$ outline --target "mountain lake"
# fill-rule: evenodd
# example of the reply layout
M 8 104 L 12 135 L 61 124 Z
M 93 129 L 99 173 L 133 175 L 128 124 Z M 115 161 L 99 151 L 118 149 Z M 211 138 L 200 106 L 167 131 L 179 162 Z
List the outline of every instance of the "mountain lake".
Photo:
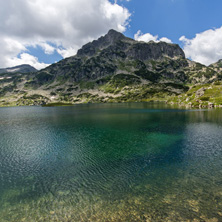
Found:
M 161 221 L 222 221 L 222 109 L 185 109 L 174 107 L 159 103 L 121 103 L 117 104 L 87 104 L 62 107 L 18 107 L 0 108 L 0 222 L 20 222 L 57 221 L 61 222 L 84 221 Z

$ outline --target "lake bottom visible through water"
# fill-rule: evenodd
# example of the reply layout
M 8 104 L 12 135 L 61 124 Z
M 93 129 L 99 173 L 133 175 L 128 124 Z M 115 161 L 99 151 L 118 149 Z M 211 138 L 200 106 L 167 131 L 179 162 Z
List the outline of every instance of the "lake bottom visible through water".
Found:
M 218 222 L 222 221 L 222 109 L 196 110 L 186 110 L 171 107 L 164 104 L 138 103 L 126 103 L 124 104 L 88 104 L 69 107 L 22 107 L 0 108 L 0 221 L 24 222 L 51 221 L 140 221 L 205 221 Z

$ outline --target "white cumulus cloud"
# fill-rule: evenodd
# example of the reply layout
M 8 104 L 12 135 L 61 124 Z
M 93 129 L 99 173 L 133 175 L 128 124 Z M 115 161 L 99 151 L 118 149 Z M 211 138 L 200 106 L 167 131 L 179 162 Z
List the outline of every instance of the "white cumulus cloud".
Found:
M 54 47 L 49 44 L 45 42 L 40 43 L 42 42 L 38 43 L 39 46 L 44 50 L 45 54 L 46 54 L 50 55 L 54 53 L 55 49 Z
M 165 37 L 161 37 L 163 38 L 160 38 L 159 42 L 160 41 L 168 43 L 172 43 L 173 42 L 169 39 Z
M 197 62 L 207 65 L 211 64 L 217 61 L 222 58 L 222 27 L 219 27 L 221 28 L 207 30 L 201 33 L 196 34 L 196 35 L 193 39 L 189 39 L 184 36 L 182 36 L 179 40 L 183 42 L 184 44 L 184 51 L 187 57 Z
M 158 35 L 154 36 L 152 34 L 148 33 L 143 34 L 140 29 L 139 31 L 138 29 L 138 32 L 134 35 L 134 39 L 138 41 L 142 41 L 147 42 L 151 41 L 158 42 L 162 41 L 163 42 L 171 43 L 173 42 L 169 39 L 165 37 L 163 37 L 159 39 Z
M 11 67 L 16 66 L 19 64 L 28 64 L 36 68 L 36 69 L 40 69 L 44 68 L 50 64 L 47 64 L 39 62 L 38 58 L 31 55 L 27 53 L 22 53 L 22 54 L 16 57 L 11 57 L 10 59 L 10 56 L 7 60 L 6 64 L 8 64 L 8 67 L 13 66 Z
M 131 14 L 126 8 L 116 3 L 112 3 L 108 0 L 35 0 L 9 0 L 5 1 L 0 1 L 0 58 L 0 67 L 16 65 L 27 62 L 27 55 L 33 56 L 27 50 L 27 48 L 40 46 L 46 54 L 52 54 L 56 52 L 60 53 L 63 57 L 74 55 L 82 45 L 107 33 L 109 29 L 114 29 L 121 32 L 124 32 L 128 23 Z M 36 57 L 30 57 L 32 64 L 35 64 L 35 67 L 41 67 L 45 64 L 39 62 Z M 24 56 L 17 57 L 20 53 L 25 53 Z

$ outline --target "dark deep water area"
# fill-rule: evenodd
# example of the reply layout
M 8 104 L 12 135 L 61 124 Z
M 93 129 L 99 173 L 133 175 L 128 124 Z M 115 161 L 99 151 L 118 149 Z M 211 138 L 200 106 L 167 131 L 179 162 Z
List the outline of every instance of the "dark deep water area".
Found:
M 10 221 L 14 222 L 59 221 L 170 221 L 222 221 L 222 109 L 196 110 L 188 110 L 170 107 L 164 104 L 134 103 L 124 104 L 95 104 L 77 105 L 70 107 L 22 107 L 0 108 L 0 222 Z

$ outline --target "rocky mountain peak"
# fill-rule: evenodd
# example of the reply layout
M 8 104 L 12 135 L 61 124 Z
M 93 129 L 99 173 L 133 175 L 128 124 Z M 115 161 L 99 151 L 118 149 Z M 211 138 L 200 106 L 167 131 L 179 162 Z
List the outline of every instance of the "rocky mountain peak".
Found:
M 154 60 L 161 59 L 165 57 L 176 58 L 180 57 L 185 59 L 185 55 L 182 49 L 176 44 L 170 44 L 163 42 L 158 42 L 158 43 L 150 41 L 151 42 L 140 42 L 126 37 L 121 33 L 111 29 L 106 35 L 101 37 L 97 40 L 95 40 L 83 46 L 77 53 L 77 57 L 90 57 L 94 56 L 99 52 L 103 50 L 109 49 L 110 55 L 114 52 L 120 51 L 124 53 L 128 56 L 134 59 L 139 59 L 143 61 L 154 59 Z
M 107 31 L 109 32 L 103 37 L 107 39 L 105 40 L 111 41 L 109 42 L 113 42 L 121 40 L 125 38 L 127 38 L 121 33 L 116 31 L 116 30 L 110 29 L 112 30 Z
M 123 34 L 112 29 L 106 34 L 107 35 L 101 37 L 97 40 L 91 41 L 93 42 L 88 43 L 81 48 L 79 51 L 78 49 L 77 56 L 83 57 L 81 56 L 91 56 L 95 54 L 96 52 L 97 51 L 105 48 L 113 44 L 118 41 L 122 40 L 126 38 Z

